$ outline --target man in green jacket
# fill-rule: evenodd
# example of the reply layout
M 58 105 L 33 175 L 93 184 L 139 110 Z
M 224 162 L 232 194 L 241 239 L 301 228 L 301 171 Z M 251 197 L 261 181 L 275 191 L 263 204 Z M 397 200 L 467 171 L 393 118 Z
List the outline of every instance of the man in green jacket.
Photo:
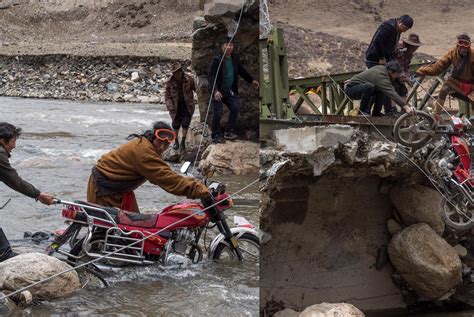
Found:
M 371 115 L 377 116 L 381 115 L 381 109 L 385 96 L 389 97 L 409 114 L 412 110 L 410 106 L 406 104 L 406 99 L 397 94 L 393 85 L 393 81 L 400 77 L 402 73 L 401 65 L 396 61 L 391 61 L 384 65 L 378 65 L 364 71 L 352 77 L 346 85 L 345 90 L 347 96 L 353 100 L 361 100 L 358 114 L 366 116 L 370 115 L 370 106 L 371 98 L 374 97 L 375 101 L 374 108 Z
M 14 190 L 34 199 L 38 200 L 44 204 L 51 205 L 54 201 L 54 197 L 48 194 L 41 192 L 31 184 L 21 178 L 13 167 L 11 167 L 9 160 L 11 151 L 16 147 L 16 141 L 21 133 L 21 128 L 18 128 L 6 122 L 0 122 L 0 181 L 6 184 L 6 185 Z M 18 255 L 12 251 L 9 243 L 1 228 L 0 229 L 0 262 L 15 256 Z

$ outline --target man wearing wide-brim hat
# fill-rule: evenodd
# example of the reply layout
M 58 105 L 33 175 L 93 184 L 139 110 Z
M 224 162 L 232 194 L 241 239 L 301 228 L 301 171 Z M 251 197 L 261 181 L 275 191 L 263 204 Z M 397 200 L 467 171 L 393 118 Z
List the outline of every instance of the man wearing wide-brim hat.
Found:
M 196 90 L 194 80 L 192 76 L 185 73 L 182 64 L 178 62 L 173 62 L 171 69 L 171 75 L 166 83 L 165 98 L 166 105 L 172 120 L 172 126 L 178 137 L 179 129 L 182 128 L 182 136 L 180 144 L 177 136 L 173 147 L 177 151 L 180 147 L 183 151 L 185 148 L 185 141 L 187 133 L 195 108 L 193 92 Z
M 413 57 L 415 52 L 422 44 L 420 41 L 419 36 L 415 33 L 410 33 L 407 38 L 402 39 L 397 45 L 396 49 L 393 56 L 394 60 L 398 61 L 402 69 L 402 74 L 392 83 L 397 93 L 402 97 L 406 97 L 408 93 L 408 90 L 405 84 L 412 85 L 409 79 L 410 75 L 409 68 Z M 392 107 L 392 102 L 390 98 L 386 98 L 384 102 L 385 115 L 396 115 L 397 113 L 396 108 Z
M 415 52 L 422 44 L 420 41 L 419 36 L 415 33 L 410 33 L 407 38 L 402 39 L 397 46 L 394 57 L 400 64 L 405 74 L 408 75 L 409 69 L 410 64 Z

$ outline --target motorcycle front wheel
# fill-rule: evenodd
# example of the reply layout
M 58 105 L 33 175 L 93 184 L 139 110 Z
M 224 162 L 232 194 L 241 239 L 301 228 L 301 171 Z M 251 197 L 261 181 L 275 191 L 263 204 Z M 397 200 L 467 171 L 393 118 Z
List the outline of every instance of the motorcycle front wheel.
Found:
M 393 133 L 396 142 L 408 147 L 416 148 L 420 148 L 426 144 L 432 139 L 434 128 L 434 119 L 426 112 L 415 110 L 415 114 L 410 114 L 406 113 L 399 117 L 395 123 Z
M 258 237 L 249 233 L 245 233 L 237 238 L 240 250 L 245 261 L 258 262 L 260 250 L 260 241 Z M 213 255 L 213 260 L 226 261 L 238 261 L 237 255 L 231 249 L 227 242 L 221 241 L 217 246 Z M 239 234 L 235 234 L 236 237 Z

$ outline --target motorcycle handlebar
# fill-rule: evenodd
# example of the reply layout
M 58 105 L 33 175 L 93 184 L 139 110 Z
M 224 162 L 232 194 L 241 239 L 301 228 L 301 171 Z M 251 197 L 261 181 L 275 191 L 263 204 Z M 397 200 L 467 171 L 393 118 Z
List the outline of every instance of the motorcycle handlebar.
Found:
M 206 210 L 206 211 L 211 218 L 211 221 L 215 222 L 219 221 L 219 212 L 215 206 L 216 202 L 215 198 L 211 195 L 209 195 L 209 196 L 205 198 L 201 198 L 201 201 L 204 207 L 209 209 Z

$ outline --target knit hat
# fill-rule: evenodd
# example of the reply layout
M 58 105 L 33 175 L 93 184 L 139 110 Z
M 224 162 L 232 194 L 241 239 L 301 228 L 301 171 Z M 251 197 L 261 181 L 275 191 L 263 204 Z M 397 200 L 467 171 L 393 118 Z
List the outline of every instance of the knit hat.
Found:
M 468 34 L 466 33 L 462 33 L 458 35 L 457 34 L 457 39 L 460 40 L 465 40 L 469 42 L 471 42 L 471 40 Z

